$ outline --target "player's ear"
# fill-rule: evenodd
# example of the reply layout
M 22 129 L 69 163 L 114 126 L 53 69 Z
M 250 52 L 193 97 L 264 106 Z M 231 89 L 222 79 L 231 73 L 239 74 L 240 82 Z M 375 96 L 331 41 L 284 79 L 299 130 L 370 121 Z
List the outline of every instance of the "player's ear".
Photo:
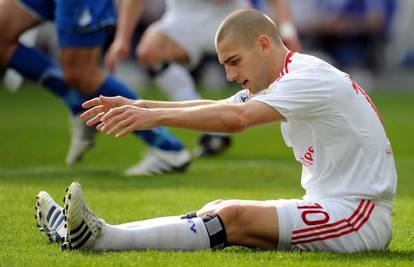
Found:
M 258 46 L 261 51 L 263 56 L 266 58 L 270 57 L 271 51 L 271 43 L 270 38 L 266 35 L 261 35 L 258 37 L 257 44 Z

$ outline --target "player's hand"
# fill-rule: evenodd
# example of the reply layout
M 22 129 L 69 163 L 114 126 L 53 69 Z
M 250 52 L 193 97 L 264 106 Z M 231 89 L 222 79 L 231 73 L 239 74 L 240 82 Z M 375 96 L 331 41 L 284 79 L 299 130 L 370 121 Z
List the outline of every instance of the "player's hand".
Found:
M 130 45 L 126 42 L 119 40 L 115 39 L 113 43 L 111 45 L 105 57 L 105 64 L 110 72 L 114 72 L 116 69 L 116 64 L 119 62 L 125 61 L 128 57 L 130 52 Z
M 91 126 L 101 122 L 100 120 L 110 109 L 126 105 L 130 105 L 134 104 L 135 100 L 129 99 L 121 96 L 111 97 L 101 96 L 94 98 L 83 103 L 82 107 L 88 110 L 81 114 L 80 118 L 84 120 L 88 120 L 86 124 L 87 126 Z
M 140 130 L 147 130 L 153 128 L 157 126 L 155 122 L 151 117 L 151 112 L 149 109 L 145 109 L 130 105 L 120 106 L 122 107 L 113 108 L 100 118 L 101 123 L 97 126 L 97 130 L 105 133 L 108 135 L 114 135 L 119 138 L 124 136 L 133 131 Z
M 138 99 L 140 100 L 135 100 L 133 104 L 135 106 L 141 108 L 150 108 L 147 103 L 147 101 L 143 99 Z

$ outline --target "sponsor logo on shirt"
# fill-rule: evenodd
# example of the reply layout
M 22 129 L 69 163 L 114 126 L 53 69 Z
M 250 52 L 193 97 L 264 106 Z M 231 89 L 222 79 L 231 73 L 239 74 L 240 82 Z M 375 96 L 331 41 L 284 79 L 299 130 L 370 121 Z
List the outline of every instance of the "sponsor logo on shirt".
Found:
M 314 159 L 314 150 L 313 146 L 309 146 L 307 151 L 301 158 L 300 156 L 300 161 L 304 166 L 309 167 L 313 167 Z
M 246 102 L 248 100 L 249 96 L 248 90 L 244 90 L 240 95 L 240 98 L 241 102 Z

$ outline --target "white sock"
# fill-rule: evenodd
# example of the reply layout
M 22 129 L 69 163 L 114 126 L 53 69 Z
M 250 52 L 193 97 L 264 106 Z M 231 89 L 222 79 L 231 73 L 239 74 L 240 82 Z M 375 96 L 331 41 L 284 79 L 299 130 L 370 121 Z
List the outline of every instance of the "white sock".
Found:
M 163 223 L 150 224 L 146 223 L 138 227 L 129 229 L 111 225 L 105 224 L 100 235 L 95 241 L 93 248 L 95 250 L 129 250 L 148 249 L 171 250 L 198 250 L 210 248 L 210 241 L 209 236 L 202 218 L 184 219 L 178 219 L 171 220 L 167 220 Z
M 162 217 L 150 219 L 139 221 L 131 222 L 118 225 L 115 227 L 127 229 L 131 229 L 140 227 L 144 225 L 148 225 L 161 224 L 173 221 L 175 221 L 179 220 L 181 216 L 169 216 L 165 217 Z
M 200 95 L 197 93 L 195 84 L 193 79 L 188 70 L 184 67 L 180 65 L 175 63 L 171 63 L 166 69 L 157 74 L 154 81 L 168 96 L 170 100 L 177 101 L 200 99 Z

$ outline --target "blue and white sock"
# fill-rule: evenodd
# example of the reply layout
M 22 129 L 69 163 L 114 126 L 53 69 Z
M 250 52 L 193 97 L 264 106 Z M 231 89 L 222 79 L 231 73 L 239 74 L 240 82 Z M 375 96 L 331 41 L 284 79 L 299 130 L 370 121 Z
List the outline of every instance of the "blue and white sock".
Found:
M 41 84 L 58 97 L 63 100 L 66 105 L 70 110 L 72 114 L 79 114 L 82 110 L 81 104 L 88 98 L 82 96 L 75 90 L 73 90 L 64 83 L 63 76 L 61 68 L 42 52 L 34 48 L 28 47 L 21 44 L 16 49 L 9 62 L 8 66 L 14 69 L 24 76 L 24 77 Z
M 149 146 L 156 147 L 164 150 L 173 151 L 178 151 L 184 148 L 183 147 L 182 143 L 176 138 L 166 129 L 161 127 L 158 127 L 153 129 L 144 131 L 135 131 L 134 134 L 138 136 L 144 140 Z M 93 97 L 101 95 L 108 96 L 117 96 L 119 95 L 131 99 L 138 99 L 138 97 L 122 83 L 116 79 L 112 75 L 108 75 L 106 79 L 103 83 L 98 89 L 96 93 Z

